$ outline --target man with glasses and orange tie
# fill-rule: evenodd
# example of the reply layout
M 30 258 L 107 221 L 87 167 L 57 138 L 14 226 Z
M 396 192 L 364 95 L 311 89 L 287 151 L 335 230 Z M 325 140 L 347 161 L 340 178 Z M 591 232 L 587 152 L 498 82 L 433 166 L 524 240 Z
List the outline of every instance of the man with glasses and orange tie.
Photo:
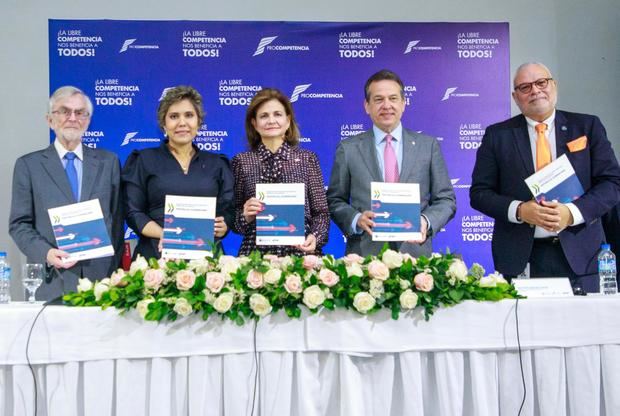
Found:
M 47 277 L 35 296 L 40 300 L 54 299 L 67 291 L 76 289 L 78 278 L 100 279 L 111 274 L 118 266 L 122 244 L 122 217 L 119 204 L 120 164 L 116 155 L 104 150 L 91 148 L 82 144 L 82 138 L 89 125 L 93 110 L 92 102 L 80 89 L 65 85 L 57 90 L 50 96 L 48 113 L 46 117 L 49 126 L 55 133 L 55 140 L 49 147 L 20 157 L 15 164 L 12 189 L 12 200 L 8 231 L 18 247 L 27 257 L 28 263 L 41 263 L 49 265 Z M 91 199 L 99 199 L 108 232 L 115 250 L 115 256 L 81 261 L 62 261 L 70 254 L 57 248 L 51 223 L 48 214 L 48 209 Z
M 513 97 L 522 114 L 487 128 L 477 155 L 472 177 L 470 199 L 472 207 L 495 219 L 492 247 L 495 268 L 509 278 L 524 274 L 533 277 L 569 277 L 575 291 L 598 292 L 597 254 L 605 238 L 600 217 L 620 201 L 620 169 L 603 125 L 596 116 L 556 110 L 557 83 L 546 66 L 539 63 L 525 63 L 518 68 L 515 75 Z M 584 190 L 584 194 L 572 202 L 564 204 L 556 201 L 544 201 L 538 204 L 523 180 L 563 154 L 567 156 Z

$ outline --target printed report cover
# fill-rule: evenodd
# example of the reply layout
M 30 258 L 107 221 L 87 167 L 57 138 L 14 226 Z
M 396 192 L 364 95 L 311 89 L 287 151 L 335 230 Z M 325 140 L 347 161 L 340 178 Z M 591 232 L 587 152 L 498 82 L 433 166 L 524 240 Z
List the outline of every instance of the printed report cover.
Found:
M 305 187 L 303 183 L 285 183 L 280 184 L 256 184 L 256 196 L 264 205 L 264 210 L 256 216 L 256 245 L 300 245 L 305 241 L 305 220 L 304 215 Z
M 373 241 L 407 241 L 421 238 L 420 207 L 420 197 L 419 184 L 409 183 L 397 183 L 371 182 L 371 209 L 375 216 L 372 237 Z
M 114 252 L 105 224 L 101 207 L 98 199 L 91 200 L 48 209 L 48 213 L 52 226 L 58 249 L 68 252 L 70 256 L 63 261 L 77 261 L 102 257 L 112 256 Z
M 195 259 L 211 256 L 214 242 L 214 221 L 216 213 L 216 197 L 179 196 L 175 195 L 166 195 L 165 204 L 164 231 L 162 243 L 162 258 Z
M 571 202 L 583 195 L 584 191 L 582 186 L 567 156 L 563 155 L 558 158 L 537 172 L 524 180 L 537 202 L 556 200 L 563 204 Z

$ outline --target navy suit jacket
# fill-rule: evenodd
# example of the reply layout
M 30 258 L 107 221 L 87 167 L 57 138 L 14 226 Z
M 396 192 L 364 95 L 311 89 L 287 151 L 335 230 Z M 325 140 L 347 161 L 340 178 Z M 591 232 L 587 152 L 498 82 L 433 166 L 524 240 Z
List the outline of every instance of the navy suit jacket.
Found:
M 28 262 L 45 264 L 48 250 L 57 247 L 47 209 L 70 204 L 75 202 L 63 165 L 53 144 L 48 148 L 28 154 L 19 158 L 15 164 L 12 189 L 11 211 L 9 221 L 9 233 L 19 248 L 27 257 Z M 83 146 L 83 171 L 81 189 L 81 202 L 99 198 L 107 230 L 110 236 L 115 252 L 115 256 L 81 261 L 69 269 L 59 269 L 62 279 L 52 272 L 37 292 L 37 299 L 42 300 L 52 299 L 67 291 L 76 289 L 78 278 L 100 279 L 109 275 L 118 266 L 122 250 L 122 215 L 120 211 L 120 163 L 115 154 L 104 150 Z
M 532 195 L 523 180 L 535 172 L 525 116 L 520 115 L 505 121 L 488 127 L 478 150 L 472 177 L 472 185 L 470 189 L 470 201 L 473 208 L 495 219 L 492 247 L 495 268 L 503 274 L 518 275 L 525 269 L 533 246 L 534 226 L 512 223 L 508 219 L 508 207 L 513 200 L 526 201 L 532 199 Z M 586 193 L 573 202 L 583 215 L 585 223 L 575 226 L 571 226 L 559 233 L 562 248 L 570 266 L 575 274 L 579 276 L 597 273 L 597 252 L 605 238 L 600 217 L 620 201 L 620 168 L 607 137 L 604 127 L 596 116 L 567 112 L 556 110 L 555 127 L 557 157 L 566 154 Z M 586 149 L 573 152 L 569 151 L 567 143 L 584 135 L 588 138 Z

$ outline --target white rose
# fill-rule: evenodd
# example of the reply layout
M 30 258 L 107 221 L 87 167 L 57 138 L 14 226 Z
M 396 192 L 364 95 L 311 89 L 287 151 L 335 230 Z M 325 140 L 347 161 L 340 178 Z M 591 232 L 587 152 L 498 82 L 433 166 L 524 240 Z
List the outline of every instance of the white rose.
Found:
M 239 263 L 235 262 L 237 261 L 231 261 L 233 262 L 228 262 L 223 264 L 221 267 L 221 272 L 226 276 L 228 281 L 228 279 L 232 273 L 233 274 L 237 271 L 239 267 Z
M 90 290 L 93 288 L 93 282 L 86 278 L 80 278 L 78 282 L 77 289 L 78 293 Z
M 508 283 L 505 279 L 502 274 L 496 271 L 496 272 L 490 274 L 489 277 L 493 278 L 496 283 Z
M 293 262 L 292 258 L 289 256 L 284 256 L 286 257 L 282 257 L 280 261 L 280 267 L 283 271 L 284 270 L 290 266 Z
M 225 277 L 222 273 L 216 272 L 207 272 L 206 277 L 206 286 L 211 292 L 218 293 L 224 287 L 225 281 Z
M 351 265 L 346 267 L 347 275 L 351 277 L 352 276 L 357 276 L 362 277 L 363 275 L 363 271 L 361 265 L 358 263 L 351 263 Z
M 439 253 L 433 252 L 430 257 L 431 259 L 434 258 L 442 258 L 442 255 Z
M 132 274 L 136 273 L 139 270 L 143 271 L 147 270 L 149 266 L 148 262 L 145 258 L 140 255 L 138 255 L 136 259 L 132 262 L 130 268 L 129 273 Z
M 389 269 L 382 261 L 378 260 L 374 260 L 369 263 L 367 267 L 369 276 L 376 279 L 385 280 L 389 277 L 390 273 Z
M 234 296 L 231 292 L 226 292 L 219 295 L 213 304 L 215 310 L 220 313 L 226 313 L 231 308 L 233 304 Z
M 406 260 L 411 260 L 413 266 L 414 265 L 415 265 L 417 260 L 416 258 L 412 256 L 408 253 L 403 253 L 403 262 L 408 261 Z
M 175 303 L 173 309 L 176 313 L 184 317 L 189 315 L 192 311 L 192 307 L 190 303 L 184 298 L 178 298 Z
M 101 300 L 102 294 L 108 291 L 109 291 L 109 284 L 107 284 L 103 280 L 100 282 L 96 282 L 94 286 L 94 293 L 96 301 L 97 301 Z M 109 278 L 108 281 L 109 283 Z
M 402 254 L 396 251 L 392 250 L 386 250 L 383 255 L 382 258 L 383 263 L 390 269 L 393 269 L 401 267 L 403 262 L 403 258 Z
M 400 295 L 399 299 L 401 307 L 406 310 L 415 308 L 417 304 L 418 300 L 418 295 L 411 290 L 412 289 L 408 289 L 404 291 Z
M 384 288 L 382 280 L 372 279 L 370 280 L 370 284 L 369 293 L 375 298 L 380 298 L 383 294 L 384 292 Z
M 152 298 L 148 298 L 142 300 L 137 303 L 136 308 L 140 316 L 144 319 L 148 311 L 148 305 L 156 301 Z
M 452 277 L 458 280 L 462 281 L 466 281 L 468 273 L 468 268 L 462 260 L 458 259 L 454 259 L 450 265 L 446 273 L 447 277 Z
M 269 269 L 264 275 L 264 282 L 268 284 L 277 284 L 279 281 L 281 277 L 282 273 L 282 271 L 278 269 Z
M 358 292 L 354 298 L 353 305 L 357 311 L 364 314 L 371 310 L 375 306 L 376 302 L 374 297 L 367 292 Z
M 188 265 L 190 269 L 194 271 L 196 274 L 200 275 L 204 274 L 208 272 L 210 268 L 210 264 L 205 258 L 201 258 L 199 259 L 194 259 L 190 261 Z
M 400 288 L 403 290 L 405 290 L 411 287 L 411 282 L 407 280 L 403 279 L 399 279 Z
M 304 290 L 303 295 L 303 303 L 310 309 L 314 309 L 322 305 L 326 298 L 324 293 L 318 285 L 313 285 Z
M 479 279 L 478 284 L 481 287 L 496 287 L 496 282 L 494 278 L 490 276 L 486 276 Z
M 252 311 L 259 317 L 263 317 L 270 313 L 272 309 L 272 307 L 266 297 L 260 294 L 251 294 L 249 301 L 249 305 Z

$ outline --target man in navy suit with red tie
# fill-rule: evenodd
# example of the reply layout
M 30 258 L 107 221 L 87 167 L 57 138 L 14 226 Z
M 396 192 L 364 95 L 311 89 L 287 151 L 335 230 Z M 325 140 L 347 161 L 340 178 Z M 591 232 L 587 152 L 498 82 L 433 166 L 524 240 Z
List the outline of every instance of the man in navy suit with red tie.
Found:
M 528 63 L 520 66 L 515 73 L 513 97 L 522 114 L 487 128 L 478 152 L 472 176 L 470 199 L 472 207 L 495 219 L 492 247 L 495 268 L 510 278 L 529 270 L 530 277 L 569 277 L 574 287 L 580 287 L 588 292 L 598 292 L 597 254 L 605 238 L 600 217 L 620 201 L 620 168 L 606 135 L 605 128 L 596 116 L 556 110 L 557 84 L 547 67 L 539 63 Z M 536 203 L 524 180 L 537 170 L 564 154 L 568 157 L 584 190 L 584 194 L 572 202 L 565 204 L 554 201 Z

